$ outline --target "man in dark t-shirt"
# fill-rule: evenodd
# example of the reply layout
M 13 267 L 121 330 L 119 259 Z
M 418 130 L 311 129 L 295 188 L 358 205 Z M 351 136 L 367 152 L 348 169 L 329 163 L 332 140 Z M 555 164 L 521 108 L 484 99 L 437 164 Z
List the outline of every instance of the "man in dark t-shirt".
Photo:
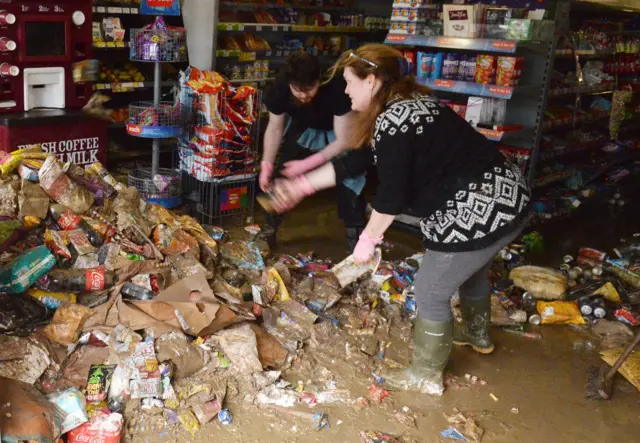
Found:
M 354 123 L 350 98 L 344 93 L 346 85 L 342 76 L 338 75 L 327 83 L 323 83 L 323 71 L 316 56 L 303 52 L 299 52 L 291 55 L 265 94 L 264 101 L 269 113 L 269 120 L 264 136 L 264 146 L 259 181 L 262 191 L 269 192 L 279 151 L 282 144 L 278 166 L 282 165 L 281 174 L 287 177 L 295 177 L 315 168 L 348 150 L 348 132 Z M 338 214 L 345 224 L 350 251 L 354 248 L 365 225 L 365 203 L 362 192 L 365 182 L 364 175 L 353 179 L 349 179 L 337 187 Z M 283 217 L 267 215 L 264 235 L 271 246 L 275 246 L 275 236 Z

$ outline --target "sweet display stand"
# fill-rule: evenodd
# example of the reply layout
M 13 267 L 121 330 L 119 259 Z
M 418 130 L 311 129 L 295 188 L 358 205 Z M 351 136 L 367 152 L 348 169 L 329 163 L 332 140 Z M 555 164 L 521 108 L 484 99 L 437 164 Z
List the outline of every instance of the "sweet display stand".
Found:
M 151 168 L 137 168 L 129 174 L 129 185 L 134 186 L 145 200 L 170 208 L 176 207 L 182 203 L 182 189 L 180 172 L 169 169 L 159 169 L 160 139 L 179 137 L 184 131 L 179 107 L 173 102 L 161 102 L 161 63 L 185 62 L 187 58 L 186 49 L 186 36 L 184 30 L 176 30 L 165 28 L 160 16 L 151 28 L 131 29 L 130 50 L 130 61 L 154 63 L 154 102 L 146 101 L 134 102 L 129 107 L 129 121 L 126 127 L 128 135 L 152 139 L 152 161 Z
M 254 88 L 245 86 L 236 87 L 211 71 L 200 71 L 192 67 L 181 77 L 179 101 L 186 122 L 185 130 L 178 143 L 177 169 L 182 171 L 186 198 L 199 222 L 205 225 L 222 225 L 226 222 L 243 223 L 253 215 L 256 187 L 257 148 L 260 130 L 260 119 L 261 93 Z M 196 77 L 214 76 L 218 92 L 207 92 L 195 90 L 188 85 L 189 76 Z

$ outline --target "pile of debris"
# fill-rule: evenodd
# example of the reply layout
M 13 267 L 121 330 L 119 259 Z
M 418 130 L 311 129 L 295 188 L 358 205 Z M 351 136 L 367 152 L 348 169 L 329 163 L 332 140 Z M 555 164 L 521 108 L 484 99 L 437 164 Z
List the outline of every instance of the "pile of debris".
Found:
M 329 426 L 326 414 L 291 411 L 293 404 L 320 405 L 341 403 L 359 406 L 369 402 L 338 386 L 335 376 L 320 363 L 322 358 L 348 360 L 351 367 L 371 375 L 371 399 L 381 401 L 388 393 L 375 384 L 382 381 L 374 374 L 380 365 L 407 367 L 411 359 L 410 320 L 417 310 L 410 290 L 420 257 L 396 263 L 381 262 L 379 253 L 369 264 L 357 265 L 349 259 L 334 267 L 309 255 L 271 257 L 267 244 L 258 238 L 259 227 L 250 226 L 242 239 L 233 239 L 221 228 L 200 225 L 195 219 L 143 201 L 135 189 L 122 186 L 98 162 L 86 170 L 64 163 L 34 147 L 6 155 L 0 161 L 0 254 L 0 426 L 3 436 L 13 441 L 28 440 L 52 441 L 64 433 L 69 443 L 93 440 L 112 442 L 148 431 L 162 431 L 175 440 L 184 438 L 215 419 L 221 424 L 232 424 L 232 411 L 227 408 L 231 399 L 305 419 L 313 429 Z M 315 382 L 294 386 L 281 378 L 281 374 L 294 366 L 317 375 Z M 303 345 L 321 351 L 307 359 Z
M 634 335 L 633 328 L 640 327 L 640 236 L 622 240 L 619 247 L 613 249 L 612 254 L 587 247 L 580 248 L 576 258 L 566 255 L 556 269 L 527 265 L 525 256 L 530 249 L 541 246 L 541 239 L 537 233 L 525 235 L 524 240 L 533 240 L 533 244 L 511 244 L 495 258 L 492 273 L 493 284 L 492 305 L 492 321 L 494 325 L 503 326 L 505 331 L 518 334 L 530 339 L 542 339 L 542 328 L 537 325 L 556 324 L 569 324 L 592 332 L 602 339 L 598 346 L 604 360 L 616 360 L 610 355 L 620 355 L 622 349 L 632 341 Z M 594 350 L 598 347 L 592 340 L 582 340 L 574 344 L 575 349 L 585 348 Z M 626 377 L 640 390 L 637 369 L 634 375 Z

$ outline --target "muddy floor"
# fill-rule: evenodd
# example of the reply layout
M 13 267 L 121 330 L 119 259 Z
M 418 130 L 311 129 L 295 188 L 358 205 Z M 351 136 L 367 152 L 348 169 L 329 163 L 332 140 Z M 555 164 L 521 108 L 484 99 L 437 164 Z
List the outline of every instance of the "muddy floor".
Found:
M 362 409 L 349 405 L 318 406 L 312 409 L 298 405 L 296 410 L 328 413 L 330 429 L 313 430 L 310 423 L 266 408 L 258 409 L 237 397 L 227 404 L 233 415 L 233 424 L 224 426 L 216 420 L 204 427 L 194 438 L 183 431 L 178 436 L 179 441 L 281 443 L 306 442 L 361 442 L 359 430 L 373 429 L 422 442 L 455 441 L 440 436 L 440 432 L 450 426 L 444 414 L 452 414 L 455 409 L 475 420 L 484 431 L 483 442 L 640 442 L 640 393 L 620 376 L 616 378 L 614 395 L 612 400 L 596 402 L 584 399 L 584 384 L 589 366 L 604 364 L 588 343 L 598 343 L 589 331 L 565 326 L 546 326 L 539 328 L 543 338 L 535 341 L 494 328 L 495 353 L 487 356 L 477 354 L 467 348 L 454 349 L 447 371 L 448 386 L 443 398 L 395 391 L 380 404 L 373 403 Z M 556 265 L 564 254 L 575 254 L 581 244 L 611 249 L 619 237 L 633 233 L 637 223 L 637 203 L 630 197 L 627 206 L 611 212 L 606 201 L 583 206 L 572 220 L 554 220 L 537 228 L 545 237 L 545 252 L 533 260 L 537 264 Z M 287 217 L 280 233 L 277 253 L 292 253 L 311 250 L 337 261 L 345 257 L 346 249 L 342 225 L 338 219 L 331 194 L 321 194 L 303 205 Z M 317 367 L 322 366 L 325 375 L 330 373 L 337 389 L 348 389 L 352 398 L 368 397 L 368 388 L 373 380 L 370 374 L 357 369 L 357 362 L 338 343 L 333 354 L 307 353 L 286 377 L 291 383 L 316 383 Z M 385 238 L 395 246 L 384 257 L 390 259 L 406 257 L 420 250 L 420 240 L 410 234 L 393 230 Z M 150 429 L 136 434 L 135 441 L 156 441 L 176 438 Z M 417 416 L 415 428 L 400 423 L 393 416 L 405 406 Z M 479 378 L 475 385 L 465 378 L 466 373 Z

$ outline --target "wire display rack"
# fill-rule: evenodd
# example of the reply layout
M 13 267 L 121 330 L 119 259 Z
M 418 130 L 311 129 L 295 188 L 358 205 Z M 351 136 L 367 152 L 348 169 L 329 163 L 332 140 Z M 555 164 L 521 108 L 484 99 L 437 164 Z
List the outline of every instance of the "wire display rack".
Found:
M 179 109 L 171 102 L 162 102 L 158 105 L 152 102 L 142 101 L 140 102 L 135 102 L 129 105 L 129 123 L 127 127 L 128 132 L 139 137 L 154 138 L 167 138 L 178 137 L 182 132 L 183 127 Z
M 257 146 L 260 127 L 259 113 L 261 97 L 256 89 L 244 86 L 234 87 L 215 73 L 217 84 L 224 85 L 215 92 L 206 93 L 195 91 L 187 85 L 188 76 L 194 76 L 193 67 L 182 79 L 179 100 L 184 118 L 189 119 L 188 129 L 179 140 L 177 156 L 175 158 L 176 167 L 182 172 L 187 198 L 193 205 L 194 212 L 203 224 L 219 224 L 232 219 L 240 223 L 253 214 L 256 186 Z M 211 73 L 203 75 L 215 75 Z
M 144 196 L 146 201 L 150 203 L 155 203 L 165 207 L 172 208 L 178 206 L 182 203 L 182 177 L 180 172 L 172 169 L 159 168 L 155 177 L 149 168 L 137 168 L 129 174 L 128 185 L 136 188 Z
M 183 62 L 187 60 L 186 35 L 184 30 L 175 30 L 164 28 L 153 27 L 149 29 L 131 29 L 130 60 L 141 62 Z
M 160 139 L 177 137 L 182 134 L 183 124 L 183 115 L 177 103 L 161 102 L 161 63 L 186 61 L 187 57 L 185 30 L 168 28 L 161 17 L 157 17 L 152 25 L 141 29 L 132 29 L 130 43 L 130 59 L 134 61 L 154 63 L 154 102 L 134 102 L 129 107 L 129 121 L 127 125 L 127 133 L 132 136 L 152 138 L 152 159 L 151 168 L 137 168 L 129 174 L 129 185 L 136 187 L 144 199 L 171 208 L 182 204 L 182 190 L 181 175 L 179 171 L 159 168 Z

